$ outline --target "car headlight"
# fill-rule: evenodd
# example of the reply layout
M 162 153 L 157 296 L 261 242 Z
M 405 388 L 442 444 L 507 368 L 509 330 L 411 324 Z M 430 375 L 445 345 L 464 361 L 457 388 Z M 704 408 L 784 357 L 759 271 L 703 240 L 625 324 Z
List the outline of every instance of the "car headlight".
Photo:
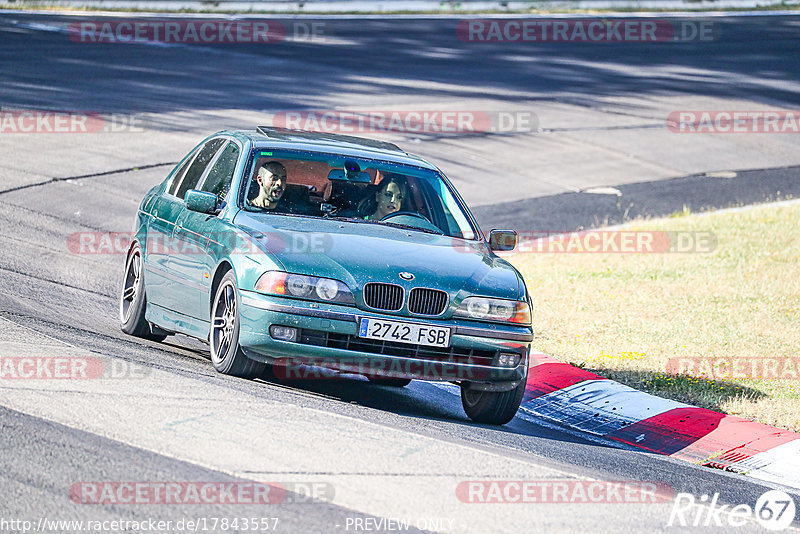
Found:
M 467 297 L 462 301 L 460 305 L 454 313 L 454 317 L 459 317 L 477 320 L 499 322 L 508 322 L 527 325 L 531 324 L 531 313 L 529 304 L 527 302 L 481 297 Z
M 255 289 L 260 292 L 276 295 L 287 296 L 311 300 L 315 300 L 343 304 L 354 305 L 355 301 L 351 290 L 343 283 L 338 280 L 276 271 L 270 271 L 263 274 L 256 283 Z

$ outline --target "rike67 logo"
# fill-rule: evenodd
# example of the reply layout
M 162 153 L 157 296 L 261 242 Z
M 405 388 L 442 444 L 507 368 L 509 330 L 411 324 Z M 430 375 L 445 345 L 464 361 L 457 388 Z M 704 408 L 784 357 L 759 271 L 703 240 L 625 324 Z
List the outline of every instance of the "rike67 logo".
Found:
M 718 492 L 711 496 L 703 494 L 699 499 L 689 493 L 677 493 L 667 526 L 696 527 L 738 527 L 751 526 L 754 521 L 758 522 L 764 528 L 771 531 L 780 531 L 789 527 L 795 518 L 796 510 L 795 500 L 788 494 L 779 490 L 772 490 L 760 495 L 753 508 L 748 504 L 740 504 L 733 506 L 720 504 Z

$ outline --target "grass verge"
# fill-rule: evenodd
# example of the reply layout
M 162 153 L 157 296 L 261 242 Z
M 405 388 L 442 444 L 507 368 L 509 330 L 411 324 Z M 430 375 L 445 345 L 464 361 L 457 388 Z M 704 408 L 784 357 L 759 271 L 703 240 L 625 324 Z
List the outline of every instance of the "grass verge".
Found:
M 740 211 L 698 214 L 680 212 L 669 218 L 635 221 L 620 228 L 633 231 L 711 232 L 718 241 L 712 253 L 576 253 L 522 252 L 508 258 L 524 275 L 534 301 L 534 348 L 576 365 L 649 393 L 800 432 L 800 203 L 779 206 L 767 204 Z

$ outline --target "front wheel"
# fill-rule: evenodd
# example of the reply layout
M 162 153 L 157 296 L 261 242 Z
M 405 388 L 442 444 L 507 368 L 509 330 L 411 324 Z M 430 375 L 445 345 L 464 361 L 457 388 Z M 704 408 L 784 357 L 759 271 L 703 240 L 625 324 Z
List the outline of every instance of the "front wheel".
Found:
M 211 313 L 211 326 L 210 339 L 211 359 L 215 369 L 221 373 L 244 378 L 254 378 L 261 375 L 266 370 L 266 364 L 251 359 L 246 356 L 238 343 L 240 323 L 239 314 L 240 299 L 235 276 L 233 271 L 228 271 L 222 279 L 216 292 Z
M 153 333 L 150 325 L 145 318 L 147 306 L 143 272 L 143 257 L 139 244 L 135 242 L 128 256 L 126 264 L 119 309 L 121 330 L 130 335 L 155 341 L 162 341 L 166 338 L 166 334 L 159 334 Z
M 518 386 L 508 391 L 483 391 L 470 388 L 467 382 L 461 382 L 461 393 L 462 405 L 467 415 L 475 422 L 498 425 L 506 424 L 514 417 L 520 405 L 525 389 L 526 381 L 522 380 Z

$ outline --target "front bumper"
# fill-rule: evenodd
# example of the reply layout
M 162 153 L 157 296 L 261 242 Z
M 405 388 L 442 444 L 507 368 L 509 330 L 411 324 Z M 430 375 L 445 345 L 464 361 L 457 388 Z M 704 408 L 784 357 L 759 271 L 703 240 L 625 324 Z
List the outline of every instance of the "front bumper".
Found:
M 239 342 L 246 354 L 256 360 L 277 364 L 282 367 L 307 364 L 367 375 L 446 381 L 466 381 L 481 389 L 503 390 L 513 388 L 526 377 L 529 347 L 532 336 L 530 327 L 488 324 L 459 320 L 435 320 L 368 312 L 354 307 L 311 302 L 272 296 L 241 290 L 241 324 Z M 451 328 L 450 348 L 444 349 L 369 340 L 357 336 L 359 320 L 365 316 Z M 269 328 L 272 324 L 298 328 L 298 337 L 294 342 L 276 340 L 270 335 Z M 519 363 L 513 367 L 500 366 L 497 361 L 500 352 L 519 354 Z

